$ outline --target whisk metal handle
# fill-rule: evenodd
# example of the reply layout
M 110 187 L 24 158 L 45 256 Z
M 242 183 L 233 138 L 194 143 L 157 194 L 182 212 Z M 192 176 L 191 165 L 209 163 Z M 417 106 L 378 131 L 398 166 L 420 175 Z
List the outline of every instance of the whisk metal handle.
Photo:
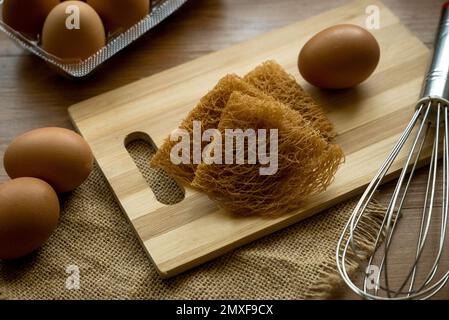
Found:
M 424 80 L 420 103 L 424 100 L 438 102 L 449 105 L 449 1 L 444 4 L 435 41 L 435 45 L 433 57 L 427 74 Z

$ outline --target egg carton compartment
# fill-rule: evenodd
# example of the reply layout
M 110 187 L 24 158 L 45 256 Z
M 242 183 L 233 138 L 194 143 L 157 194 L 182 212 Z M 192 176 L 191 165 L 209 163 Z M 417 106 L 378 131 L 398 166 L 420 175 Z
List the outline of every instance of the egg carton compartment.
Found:
M 181 7 L 188 0 L 155 0 L 151 2 L 151 12 L 142 20 L 126 31 L 116 36 L 109 38 L 106 45 L 93 55 L 86 59 L 75 63 L 67 63 L 43 50 L 39 45 L 38 41 L 31 40 L 19 32 L 13 29 L 3 22 L 0 15 L 0 30 L 20 46 L 34 54 L 61 71 L 70 77 L 77 78 L 86 77 L 107 60 L 126 47 L 163 21 Z M 0 12 L 1 14 L 3 1 L 0 0 Z

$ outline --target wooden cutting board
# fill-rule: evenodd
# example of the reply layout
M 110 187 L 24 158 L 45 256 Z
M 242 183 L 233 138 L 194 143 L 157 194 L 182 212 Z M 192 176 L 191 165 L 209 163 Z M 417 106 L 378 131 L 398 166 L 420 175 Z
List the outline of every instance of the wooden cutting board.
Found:
M 163 278 L 170 277 L 218 256 L 230 250 L 297 222 L 358 194 L 368 184 L 411 117 L 429 57 L 429 50 L 401 24 L 399 20 L 380 2 L 371 0 L 352 2 L 347 5 L 221 51 L 203 57 L 70 107 L 69 112 L 74 124 L 90 144 L 96 159 L 124 212 L 134 227 L 146 251 Z M 335 180 L 326 192 L 312 199 L 300 210 L 275 219 L 257 217 L 235 218 L 222 211 L 205 195 L 192 190 L 186 190 L 186 197 L 182 202 L 170 206 L 159 203 L 127 151 L 124 142 L 133 133 L 140 132 L 148 134 L 157 147 L 196 104 L 200 98 L 210 90 L 221 77 L 228 73 L 243 75 L 264 61 L 274 58 L 309 91 L 324 108 L 333 122 L 339 135 L 336 140 L 343 148 L 346 155 L 346 162 L 339 170 Z M 382 57 L 377 71 L 367 82 L 355 89 L 337 92 L 320 91 L 305 84 L 297 69 L 297 56 L 300 49 L 311 36 L 329 26 L 341 23 L 349 23 L 365 26 L 366 6 L 375 4 L 380 8 L 380 30 L 372 30 L 381 45 Z M 400 167 L 404 156 L 399 155 L 399 161 L 394 165 L 392 178 Z

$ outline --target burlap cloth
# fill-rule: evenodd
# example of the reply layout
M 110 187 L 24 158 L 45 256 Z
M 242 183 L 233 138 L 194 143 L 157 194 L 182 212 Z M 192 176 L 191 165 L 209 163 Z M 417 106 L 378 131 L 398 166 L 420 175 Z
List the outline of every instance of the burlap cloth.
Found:
M 100 170 L 96 166 L 89 179 L 72 194 L 62 197 L 62 210 L 60 224 L 55 233 L 39 251 L 21 260 L 12 262 L 0 262 L 0 297 L 6 299 L 290 299 L 327 298 L 340 283 L 335 264 L 335 253 L 337 240 L 354 206 L 354 201 L 349 201 L 311 218 L 245 246 L 172 279 L 162 281 L 142 248 L 132 228 L 117 204 Z M 180 195 L 175 185 L 157 172 L 147 168 L 149 151 L 139 142 L 131 144 L 129 149 L 150 185 L 155 189 L 166 190 L 175 187 L 174 191 L 167 193 L 169 198 L 164 199 L 164 192 L 158 192 L 161 201 L 169 202 Z M 66 289 L 66 282 L 71 273 L 66 272 L 69 266 L 79 267 L 80 289 Z M 369 210 L 369 214 L 375 216 L 380 212 L 374 204 Z

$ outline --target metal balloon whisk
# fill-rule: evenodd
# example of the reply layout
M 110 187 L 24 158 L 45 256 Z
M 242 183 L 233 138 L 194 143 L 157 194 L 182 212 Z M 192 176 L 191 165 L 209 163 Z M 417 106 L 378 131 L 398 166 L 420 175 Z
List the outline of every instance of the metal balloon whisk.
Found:
M 386 300 L 429 299 L 442 289 L 449 279 L 449 265 L 443 265 L 448 256 L 446 231 L 448 219 L 449 199 L 449 117 L 448 113 L 449 97 L 449 2 L 443 5 L 443 10 L 436 39 L 433 59 L 424 82 L 421 98 L 418 102 L 414 115 L 391 152 L 369 185 L 356 206 L 339 240 L 336 255 L 338 269 L 345 283 L 357 294 L 367 299 Z M 399 155 L 404 155 L 404 151 L 406 156 L 397 184 L 385 209 L 374 224 L 367 209 L 372 202 L 376 192 L 388 175 Z M 416 196 L 410 197 L 409 191 L 416 185 L 415 176 L 423 158 L 430 159 L 425 186 L 422 186 L 423 196 L 420 200 L 421 216 L 414 220 L 406 215 L 408 202 L 417 202 Z M 362 269 L 361 278 L 354 274 L 355 260 Z M 417 224 L 415 239 L 411 239 L 413 224 Z M 403 228 L 408 228 L 406 233 L 398 232 Z M 400 236 L 402 245 L 398 246 L 397 241 Z

